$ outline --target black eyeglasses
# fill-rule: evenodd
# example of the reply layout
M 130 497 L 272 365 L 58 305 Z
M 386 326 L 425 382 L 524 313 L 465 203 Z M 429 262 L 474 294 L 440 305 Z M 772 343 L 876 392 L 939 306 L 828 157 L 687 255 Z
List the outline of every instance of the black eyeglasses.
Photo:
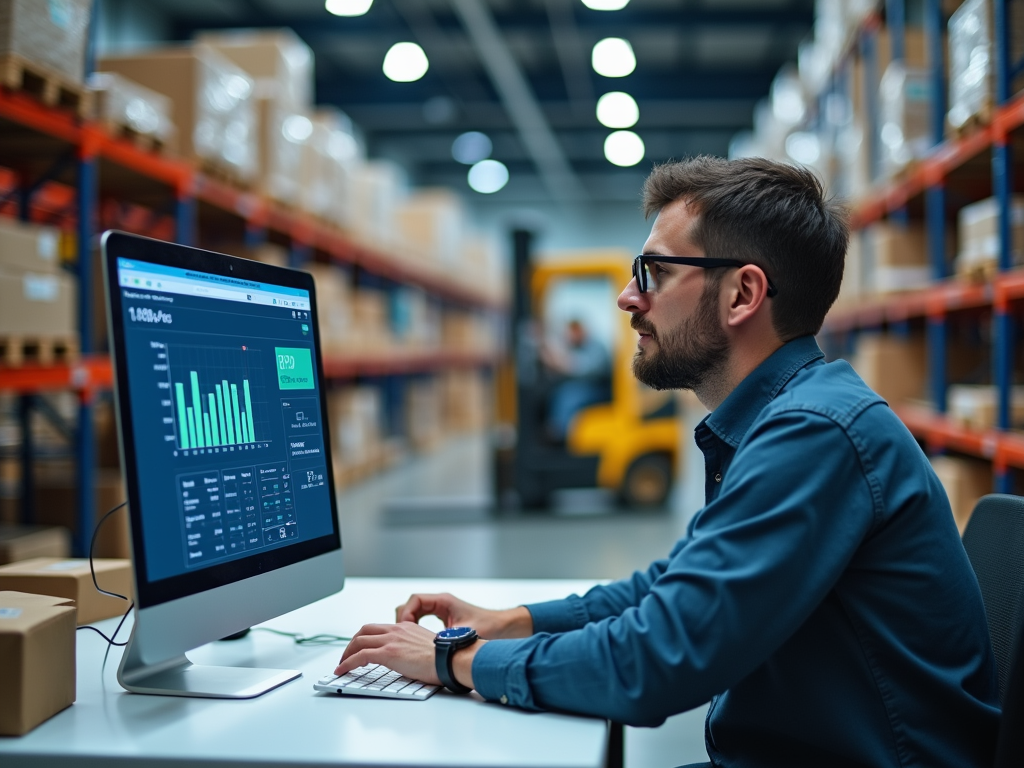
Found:
M 632 272 L 641 293 L 647 292 L 650 285 L 652 291 L 658 289 L 657 275 L 650 270 L 650 264 L 658 262 L 688 265 L 707 269 L 725 267 L 741 267 L 752 263 L 735 259 L 721 258 L 689 257 L 678 257 L 655 255 L 640 255 L 635 258 L 632 267 Z M 770 278 L 766 275 L 768 286 L 767 297 L 774 297 L 778 292 Z

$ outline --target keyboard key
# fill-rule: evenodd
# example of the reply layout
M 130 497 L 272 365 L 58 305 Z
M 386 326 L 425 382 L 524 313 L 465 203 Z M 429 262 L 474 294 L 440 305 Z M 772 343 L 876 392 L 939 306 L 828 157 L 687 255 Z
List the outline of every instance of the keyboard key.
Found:
M 338 677 L 334 675 L 329 675 L 324 677 L 319 680 L 319 684 L 326 685 L 331 684 Z
M 406 687 L 407 683 L 405 682 L 397 681 L 392 683 L 383 689 L 386 692 L 396 692 L 401 690 Z

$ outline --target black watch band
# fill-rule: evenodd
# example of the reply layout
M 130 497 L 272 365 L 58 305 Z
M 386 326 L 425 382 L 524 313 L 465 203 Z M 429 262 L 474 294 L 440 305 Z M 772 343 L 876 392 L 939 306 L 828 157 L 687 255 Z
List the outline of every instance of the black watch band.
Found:
M 444 686 L 453 692 L 462 694 L 469 693 L 472 689 L 463 685 L 456 680 L 452 666 L 455 652 L 476 642 L 478 638 L 477 633 L 471 628 L 459 627 L 443 630 L 435 636 L 435 670 L 438 677 Z

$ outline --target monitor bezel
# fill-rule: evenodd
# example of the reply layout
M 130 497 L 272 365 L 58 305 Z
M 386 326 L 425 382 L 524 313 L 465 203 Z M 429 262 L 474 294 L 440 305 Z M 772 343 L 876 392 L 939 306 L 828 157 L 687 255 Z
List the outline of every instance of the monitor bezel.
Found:
M 138 608 L 148 608 L 291 566 L 311 558 L 342 549 L 332 458 L 322 353 L 314 281 L 308 273 L 109 229 L 101 238 L 110 348 L 114 373 L 114 398 L 119 429 L 121 458 L 128 498 L 130 533 L 135 579 L 135 600 Z M 149 579 L 144 545 L 138 470 L 135 455 L 134 425 L 127 375 L 124 320 L 117 262 L 121 258 L 307 291 L 310 298 L 310 321 L 318 381 L 321 424 L 327 483 L 331 509 L 332 533 L 327 535 L 220 563 L 201 567 L 193 571 L 153 581 Z

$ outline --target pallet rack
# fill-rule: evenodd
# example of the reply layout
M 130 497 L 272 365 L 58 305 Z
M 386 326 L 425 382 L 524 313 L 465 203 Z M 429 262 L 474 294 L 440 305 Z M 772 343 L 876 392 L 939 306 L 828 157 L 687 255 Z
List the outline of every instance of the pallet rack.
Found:
M 1015 174 L 1014 144 L 1024 140 L 1024 95 L 1011 96 L 1010 83 L 1024 68 L 1024 63 L 1010 60 L 1010 0 L 992 0 L 994 15 L 995 103 L 991 122 L 960 138 L 945 139 L 946 96 L 944 20 L 940 0 L 926 0 L 924 26 L 933 98 L 931 125 L 933 147 L 928 156 L 900 178 L 882 185 L 853 211 L 852 224 L 855 231 L 884 219 L 898 225 L 907 223 L 911 217 L 923 219 L 933 284 L 925 289 L 870 301 L 856 308 L 835 311 L 827 318 L 822 337 L 830 357 L 852 349 L 858 333 L 886 330 L 899 334 L 907 334 L 911 320 L 925 324 L 930 408 L 914 405 L 896 406 L 896 413 L 933 454 L 949 450 L 992 461 L 995 491 L 1008 493 L 1018 489 L 1013 472 L 1024 470 L 1024 434 L 1011 432 L 1011 395 L 1016 349 L 1016 326 L 1024 309 L 1024 270 L 1012 267 L 1010 213 L 1012 193 L 1024 187 L 1024 174 Z M 997 391 L 996 429 L 984 431 L 965 429 L 947 418 L 947 352 L 950 318 L 960 313 L 991 314 L 992 363 L 991 380 Z M 947 217 L 963 204 L 987 195 L 996 197 L 999 220 L 998 274 L 982 283 L 972 284 L 950 278 L 946 250 Z M 877 70 L 877 35 L 883 24 L 880 13 L 872 13 L 860 27 L 854 44 L 865 61 L 869 123 L 875 127 L 868 135 L 871 168 L 877 169 L 877 91 L 871 87 Z M 885 17 L 892 43 L 892 60 L 902 60 L 905 11 L 903 0 L 886 0 Z M 1015 13 L 1024 13 L 1024 2 L 1013 3 Z
M 69 365 L 0 367 L 0 390 L 20 395 L 22 521 L 32 521 L 33 449 L 29 422 L 37 394 L 73 390 L 79 397 L 77 425 L 62 430 L 74 436 L 77 495 L 75 555 L 85 555 L 94 518 L 94 474 L 96 451 L 92 409 L 96 394 L 112 387 L 110 358 L 94 348 L 93 310 L 97 286 L 93 286 L 93 248 L 101 202 L 132 203 L 135 221 L 122 222 L 122 228 L 148 233 L 159 227 L 181 244 L 194 244 L 206 225 L 237 232 L 237 240 L 253 247 L 270 239 L 288 244 L 292 267 L 317 258 L 354 271 L 357 281 L 385 288 L 408 286 L 421 288 L 435 301 L 501 316 L 505 308 L 499 299 L 382 251 L 362 245 L 331 225 L 250 192 L 239 190 L 197 171 L 190 163 L 140 147 L 68 112 L 44 106 L 28 95 L 0 89 L 0 170 L 0 180 L 14 181 L 6 195 L 0 192 L 0 211 L 14 201 L 19 219 L 49 222 L 75 231 L 79 304 L 80 361 Z M 400 408 L 403 377 L 461 368 L 491 368 L 498 361 L 494 354 L 442 350 L 434 353 L 390 352 L 385 355 L 349 355 L 324 359 L 327 380 L 378 379 L 384 384 L 385 400 L 393 408 Z

